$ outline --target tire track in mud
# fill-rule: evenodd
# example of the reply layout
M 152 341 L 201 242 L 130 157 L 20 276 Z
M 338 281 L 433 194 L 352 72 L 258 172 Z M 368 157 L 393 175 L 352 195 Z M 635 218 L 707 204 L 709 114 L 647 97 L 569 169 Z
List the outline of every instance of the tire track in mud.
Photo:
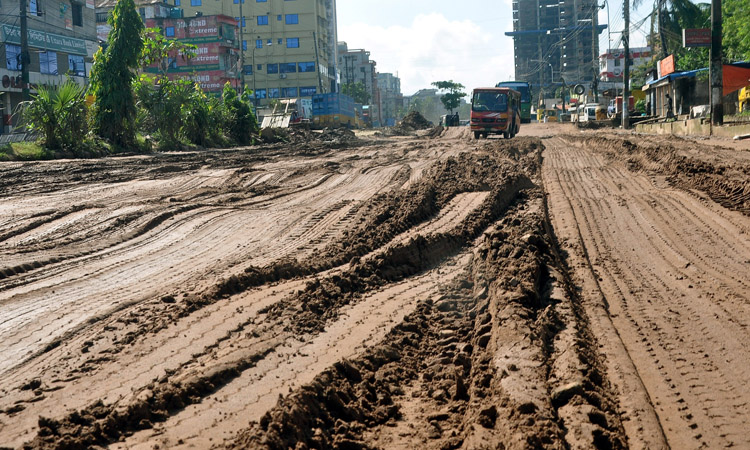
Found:
M 556 307 L 565 297 L 551 301 L 545 265 L 551 261 L 546 253 L 539 209 L 528 213 L 529 203 L 515 207 L 473 244 L 473 265 L 441 295 L 419 303 L 417 310 L 392 330 L 384 341 L 357 358 L 335 364 L 274 407 L 226 448 L 284 449 L 289 448 L 505 448 L 509 449 L 544 448 L 624 448 L 624 437 L 609 389 L 597 362 L 595 345 L 586 339 L 586 327 L 571 311 Z
M 526 185 L 522 178 L 512 176 L 499 185 L 502 189 L 493 193 L 491 201 L 483 202 L 477 214 L 472 214 L 454 231 L 443 237 L 437 234 L 433 237 L 413 239 L 402 245 L 388 251 L 385 256 L 378 256 L 371 262 L 359 262 L 351 271 L 370 280 L 359 289 L 369 290 L 388 285 L 376 280 L 381 279 L 393 282 L 419 272 L 443 259 L 445 255 L 458 251 L 463 245 L 464 238 L 449 237 L 451 233 L 457 236 L 473 236 L 483 228 L 482 224 L 502 210 L 504 202 L 512 201 L 514 189 L 519 189 Z M 170 410 L 169 403 L 164 398 L 180 398 L 180 404 L 185 401 L 193 402 L 196 395 L 202 397 L 230 381 L 239 375 L 231 367 L 217 371 L 212 369 L 203 377 L 189 383 L 181 383 L 182 388 L 159 386 L 165 389 L 153 388 L 153 395 L 124 409 L 120 408 L 118 415 L 100 405 L 91 410 L 92 416 L 83 411 L 77 415 L 85 414 L 90 425 L 92 418 L 116 415 L 116 427 L 124 431 L 137 429 L 143 425 L 142 420 L 153 421 L 163 420 L 163 409 Z M 300 329 L 320 333 L 324 323 L 305 314 L 299 314 L 299 303 L 291 302 L 283 303 L 265 312 L 270 323 L 280 320 L 286 321 L 293 317 L 292 323 L 285 327 L 290 330 Z M 346 296 L 345 301 L 329 303 L 325 290 L 320 290 L 321 283 L 316 282 L 297 295 L 308 308 L 312 303 L 304 301 L 321 295 L 327 300 L 320 304 L 327 310 L 325 315 L 331 324 L 338 320 L 338 311 L 348 304 L 360 304 L 360 296 Z M 274 345 L 258 350 L 257 356 L 249 356 L 234 364 L 242 372 L 251 368 L 274 350 Z M 44 433 L 65 434 L 66 422 L 51 421 L 43 423 Z M 345 277 L 333 274 L 326 283 L 340 284 Z M 397 269 L 382 270 L 397 263 Z M 502 191 L 507 187 L 511 188 L 509 192 Z M 428 242 L 442 243 L 436 246 Z M 153 404 L 155 410 L 145 404 Z M 36 444 L 43 445 L 43 439 Z M 412 269 L 407 265 L 416 265 Z M 137 421 L 131 414 L 136 414 Z
M 165 263 L 171 267 L 170 277 L 177 280 L 192 278 L 190 267 L 180 263 L 186 257 L 193 261 L 202 254 L 205 259 L 216 261 L 228 260 L 219 272 L 232 265 L 231 259 L 237 260 L 254 251 L 257 263 L 263 264 L 291 253 L 302 254 L 299 247 L 307 245 L 312 251 L 317 246 L 308 244 L 313 236 L 322 246 L 326 235 L 331 236 L 326 222 L 318 223 L 322 217 L 315 212 L 318 195 L 312 196 L 303 192 L 301 197 L 292 197 L 303 215 L 290 223 L 287 210 L 270 217 L 264 209 L 224 208 L 200 208 L 197 213 L 175 217 L 172 213 L 164 213 L 145 224 L 132 240 L 122 242 L 100 251 L 90 250 L 89 256 L 81 255 L 71 261 L 57 262 L 40 273 L 43 277 L 38 279 L 36 273 L 31 273 L 21 281 L 15 278 L 16 289 L 6 290 L 4 302 L 12 301 L 22 305 L 23 311 L 5 310 L 4 316 L 25 321 L 24 315 L 40 316 L 44 311 L 37 302 L 29 303 L 22 299 L 32 295 L 36 298 L 43 291 L 45 303 L 60 305 L 82 319 L 72 324 L 65 318 L 57 329 L 74 333 L 78 326 L 85 326 L 88 319 L 158 294 L 158 290 L 171 290 L 171 286 L 158 283 L 152 291 L 144 290 L 149 284 L 142 284 L 134 291 L 128 288 L 114 293 L 111 285 L 117 281 L 109 277 L 108 273 L 117 272 L 121 282 L 133 287 L 135 280 L 150 280 L 152 273 L 142 271 L 150 264 L 157 270 L 166 270 Z M 391 179 L 389 172 L 397 172 L 397 168 L 386 167 L 363 180 L 339 176 L 345 183 L 331 179 L 332 183 L 321 185 L 320 189 L 330 194 L 337 193 L 343 199 L 357 199 L 360 184 L 368 185 L 366 194 L 387 184 Z M 33 348 L 27 345 L 31 338 L 41 350 L 57 341 L 53 338 L 64 339 L 65 335 L 47 328 L 27 325 L 22 329 L 36 334 L 28 335 L 17 343 L 28 356 L 33 355 Z M 94 279 L 99 272 L 99 278 L 106 276 L 108 285 L 101 285 L 110 294 L 94 295 L 105 303 L 93 304 L 89 301 L 90 284 L 79 284 Z M 221 231 L 222 235 L 213 237 L 211 241 L 222 242 L 230 251 L 210 247 L 202 249 L 196 247 L 207 235 L 209 227 Z M 194 232 L 180 233 L 192 239 L 175 239 L 178 224 L 194 228 Z M 286 237 L 296 222 L 297 227 L 306 227 L 306 235 Z M 102 267 L 103 272 L 91 267 L 85 275 L 74 275 L 80 266 L 92 267 L 92 263 Z M 20 355 L 13 351 L 6 351 L 8 361 L 18 361 Z M 123 270 L 129 266 L 134 279 L 123 278 Z M 275 228 L 269 228 L 269 220 L 288 225 Z M 177 211 L 193 209 L 198 205 L 179 206 Z M 69 299 L 80 298 L 74 302 L 81 310 L 73 310 Z M 151 263 L 143 259 L 144 253 L 134 254 L 144 248 Z M 247 232 L 247 224 L 255 224 L 256 231 Z M 211 215 L 224 217 L 219 224 Z M 267 233 L 276 233 L 277 239 L 268 238 Z M 66 286 L 80 286 L 71 292 Z M 62 277 L 63 284 L 55 280 L 54 276 Z M 350 219 L 345 212 L 340 221 Z M 4 339 L 6 345 L 13 344 L 13 340 Z M 178 219 L 163 225 L 165 219 Z M 118 299 L 130 299 L 117 305 Z M 35 336 L 39 336 L 47 341 L 39 341 Z M 189 270 L 176 269 L 182 265 Z M 258 221 L 256 217 L 261 217 L 266 221 Z
M 748 309 L 746 279 L 737 275 L 747 270 L 750 249 L 741 239 L 749 230 L 747 220 L 736 213 L 727 212 L 684 193 L 655 186 L 642 175 L 633 175 L 615 165 L 607 169 L 603 158 L 588 150 L 584 142 L 580 151 L 553 140 L 549 150 L 549 184 L 555 183 L 563 189 L 560 194 L 570 202 L 575 219 L 581 226 L 580 238 L 567 232 L 573 255 L 581 255 L 576 245 L 584 245 L 590 267 L 607 302 L 607 311 L 642 379 L 669 445 L 673 448 L 712 448 L 750 445 L 740 425 L 748 413 L 750 371 L 737 369 L 748 356 L 747 345 L 750 340 L 746 324 Z M 631 441 L 640 443 L 644 436 L 631 436 Z M 586 176 L 577 176 L 583 170 L 589 171 Z

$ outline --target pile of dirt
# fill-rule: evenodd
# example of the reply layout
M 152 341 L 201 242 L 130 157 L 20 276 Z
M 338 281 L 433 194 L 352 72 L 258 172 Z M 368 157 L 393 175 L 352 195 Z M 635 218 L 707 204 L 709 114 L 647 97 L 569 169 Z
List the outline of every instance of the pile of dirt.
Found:
M 410 111 L 396 126 L 385 129 L 384 135 L 399 136 L 413 135 L 415 131 L 433 128 L 433 124 L 417 111 Z M 434 127 L 440 130 L 442 130 L 442 127 Z
M 315 146 L 320 145 L 330 148 L 336 148 L 350 145 L 358 140 L 353 131 L 345 127 L 331 128 L 326 128 L 321 131 L 313 131 L 307 128 L 301 127 L 291 127 L 289 128 L 266 128 L 261 131 L 261 140 L 265 143 L 270 144 L 277 143 Z

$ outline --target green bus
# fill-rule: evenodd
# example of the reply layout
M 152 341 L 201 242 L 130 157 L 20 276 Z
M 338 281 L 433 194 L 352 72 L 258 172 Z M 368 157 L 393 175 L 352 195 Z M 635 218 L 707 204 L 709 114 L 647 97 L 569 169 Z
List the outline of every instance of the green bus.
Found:
M 517 91 L 521 94 L 521 123 L 530 123 L 531 119 L 531 101 L 532 97 L 531 86 L 528 82 L 520 81 L 510 81 L 506 82 L 501 82 L 497 83 L 496 87 L 507 87 Z

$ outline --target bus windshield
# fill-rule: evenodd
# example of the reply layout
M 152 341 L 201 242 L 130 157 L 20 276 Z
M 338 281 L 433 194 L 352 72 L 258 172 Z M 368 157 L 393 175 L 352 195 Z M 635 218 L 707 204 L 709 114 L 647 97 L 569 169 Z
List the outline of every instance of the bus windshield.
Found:
M 521 102 L 531 102 L 531 93 L 530 88 L 528 83 L 524 82 L 501 82 L 497 83 L 496 87 L 508 87 L 518 91 L 521 95 Z
M 475 92 L 472 101 L 472 111 L 490 111 L 503 112 L 507 111 L 508 105 L 508 97 L 506 93 L 502 93 L 486 91 L 478 91 L 480 92 Z

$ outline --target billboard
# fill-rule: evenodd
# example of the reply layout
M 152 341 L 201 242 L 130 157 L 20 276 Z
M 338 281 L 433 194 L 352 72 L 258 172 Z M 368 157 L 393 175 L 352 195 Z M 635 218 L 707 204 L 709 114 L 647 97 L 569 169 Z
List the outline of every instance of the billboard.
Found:
M 675 68 L 674 55 L 669 55 L 669 56 L 659 61 L 659 77 L 663 77 L 670 74 L 675 72 Z
M 696 29 L 683 29 L 682 31 L 683 47 L 711 47 L 711 32 L 710 28 L 698 28 Z

